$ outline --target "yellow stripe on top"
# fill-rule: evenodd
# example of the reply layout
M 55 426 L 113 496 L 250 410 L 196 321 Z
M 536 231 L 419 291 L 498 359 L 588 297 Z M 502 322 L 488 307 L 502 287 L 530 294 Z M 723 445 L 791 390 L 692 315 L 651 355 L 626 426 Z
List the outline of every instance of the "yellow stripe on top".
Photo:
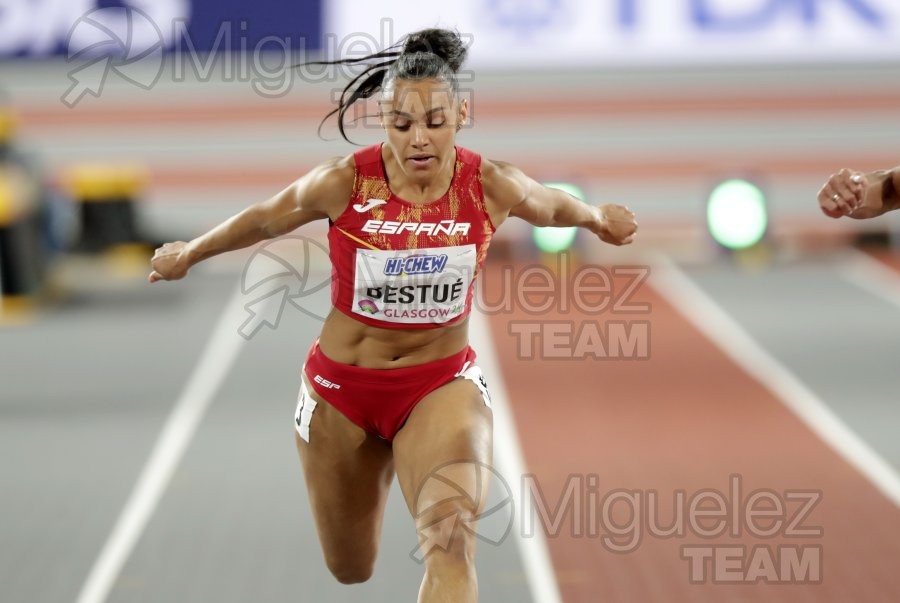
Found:
M 339 231 L 345 235 L 349 238 L 358 243 L 373 250 L 380 250 L 376 247 L 367 242 L 360 239 L 353 235 L 338 227 L 334 227 Z

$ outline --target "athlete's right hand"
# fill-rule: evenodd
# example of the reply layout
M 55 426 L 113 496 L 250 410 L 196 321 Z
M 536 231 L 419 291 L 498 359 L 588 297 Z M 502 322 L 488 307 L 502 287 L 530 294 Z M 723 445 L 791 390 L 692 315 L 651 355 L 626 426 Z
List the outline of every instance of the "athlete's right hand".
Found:
M 152 271 L 147 279 L 151 283 L 161 280 L 178 280 L 184 277 L 187 273 L 190 266 L 187 259 L 187 255 L 185 249 L 188 243 L 181 241 L 167 243 L 156 249 L 151 261 Z

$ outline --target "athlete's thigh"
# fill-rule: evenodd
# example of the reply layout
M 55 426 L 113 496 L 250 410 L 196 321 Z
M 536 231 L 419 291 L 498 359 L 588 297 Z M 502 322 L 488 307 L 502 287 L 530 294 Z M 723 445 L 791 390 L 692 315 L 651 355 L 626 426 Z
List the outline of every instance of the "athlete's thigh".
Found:
M 459 500 L 458 494 L 438 486 L 442 482 L 451 482 L 451 488 L 463 490 L 480 505 L 484 503 L 490 472 L 481 469 L 492 462 L 492 411 L 486 404 L 479 389 L 469 380 L 458 378 L 427 395 L 414 409 L 403 428 L 399 431 L 393 442 L 395 464 L 398 480 L 411 513 L 418 519 L 422 511 L 437 503 L 446 494 L 448 498 Z M 439 487 L 422 489 L 426 481 Z M 440 480 L 427 480 L 430 475 L 438 475 Z
M 307 384 L 305 395 L 311 396 L 315 402 L 315 408 L 309 421 L 309 441 L 304 440 L 295 430 L 296 441 L 311 505 L 323 550 L 330 567 L 333 563 L 342 564 L 348 558 L 373 559 L 377 550 L 386 500 L 394 476 L 392 450 L 389 443 L 368 433 L 351 421 L 312 390 Z

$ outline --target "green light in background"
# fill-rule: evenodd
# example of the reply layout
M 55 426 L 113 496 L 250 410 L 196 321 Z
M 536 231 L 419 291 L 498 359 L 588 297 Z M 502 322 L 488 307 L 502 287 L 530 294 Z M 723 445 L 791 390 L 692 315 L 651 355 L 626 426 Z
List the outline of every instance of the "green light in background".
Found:
M 545 253 L 559 253 L 568 249 L 572 246 L 577 234 L 577 227 L 534 227 L 533 232 L 533 239 L 535 244 L 539 250 Z M 560 182 L 556 183 L 545 183 L 545 186 L 561 190 L 583 201 L 585 200 L 584 192 L 578 187 L 569 183 Z
M 768 220 L 765 195 L 757 186 L 744 180 L 732 179 L 721 183 L 710 194 L 707 206 L 707 222 L 710 233 L 716 242 L 729 249 L 743 249 L 753 246 L 761 240 L 766 232 Z

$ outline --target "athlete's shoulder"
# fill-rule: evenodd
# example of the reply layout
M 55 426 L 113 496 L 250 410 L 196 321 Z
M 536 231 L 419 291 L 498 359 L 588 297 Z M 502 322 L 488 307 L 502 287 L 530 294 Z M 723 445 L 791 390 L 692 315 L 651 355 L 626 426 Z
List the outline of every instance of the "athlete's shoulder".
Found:
M 310 178 L 316 187 L 348 185 L 352 187 L 355 175 L 355 163 L 353 155 L 352 154 L 340 157 L 334 157 L 322 162 L 313 168 L 309 173 Z
M 311 169 L 301 180 L 300 197 L 302 201 L 301 206 L 321 211 L 332 217 L 339 215 L 346 205 L 353 188 L 355 180 L 355 165 L 352 154 L 341 157 L 335 157 L 322 162 Z
M 527 187 L 524 180 L 525 176 L 517 167 L 507 162 L 485 158 L 481 164 L 481 176 L 485 197 L 493 202 L 505 207 L 511 207 L 521 202 L 527 193 Z
M 522 175 L 521 170 L 514 165 L 508 162 L 495 159 L 484 158 L 481 163 L 482 176 L 495 179 L 516 179 Z

